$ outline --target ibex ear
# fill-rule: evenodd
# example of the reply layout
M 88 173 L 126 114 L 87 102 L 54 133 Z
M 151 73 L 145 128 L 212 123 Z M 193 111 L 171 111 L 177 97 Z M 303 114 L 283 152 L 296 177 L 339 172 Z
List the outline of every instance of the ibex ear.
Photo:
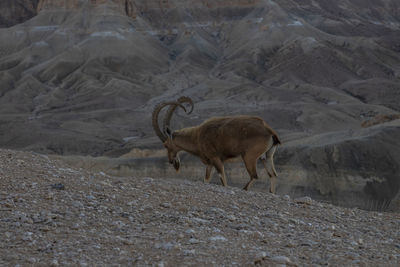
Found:
M 165 127 L 164 129 L 164 133 L 168 138 L 172 138 L 172 132 L 170 128 L 169 127 Z

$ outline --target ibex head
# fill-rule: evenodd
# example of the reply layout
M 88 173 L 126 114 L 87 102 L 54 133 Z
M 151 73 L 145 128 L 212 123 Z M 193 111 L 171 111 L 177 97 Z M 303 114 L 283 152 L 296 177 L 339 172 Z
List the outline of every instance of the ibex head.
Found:
M 177 101 L 173 102 L 166 102 L 158 104 L 155 108 L 152 115 L 152 122 L 154 130 L 162 142 L 164 146 L 167 150 L 168 155 L 169 163 L 173 165 L 177 172 L 179 171 L 180 165 L 180 160 L 177 154 L 181 149 L 174 143 L 173 137 L 173 133 L 170 128 L 170 122 L 175 111 L 178 106 L 184 110 L 189 115 L 193 110 L 193 103 L 191 99 L 187 97 L 180 97 Z M 158 117 L 161 110 L 166 106 L 170 106 L 168 110 L 164 119 L 163 126 L 163 132 L 160 128 L 158 122 Z M 190 111 L 187 111 L 185 107 L 181 104 L 186 102 L 191 105 Z

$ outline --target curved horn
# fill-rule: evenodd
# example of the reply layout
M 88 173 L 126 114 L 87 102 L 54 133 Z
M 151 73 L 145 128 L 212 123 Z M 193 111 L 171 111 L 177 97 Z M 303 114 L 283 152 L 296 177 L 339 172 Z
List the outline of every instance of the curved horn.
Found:
M 170 122 L 172 118 L 173 114 L 178 106 L 178 105 L 174 105 L 176 106 L 171 106 L 168 110 L 164 119 L 164 121 L 163 128 L 165 129 L 169 127 L 170 127 Z M 185 109 L 184 109 L 187 114 L 188 114 L 192 113 L 194 106 L 192 99 L 188 97 L 184 96 L 182 96 L 176 101 L 181 104 L 185 103 L 189 103 L 191 107 L 190 111 L 188 111 Z M 179 105 L 180 106 L 182 107 L 182 105 Z
M 152 115 L 152 125 L 155 132 L 162 142 L 164 142 L 166 141 L 168 137 L 161 131 L 159 126 L 158 123 L 158 117 L 161 110 L 165 107 L 169 105 L 173 106 L 174 107 L 179 106 L 186 111 L 186 108 L 181 104 L 177 102 L 165 102 L 157 105 L 154 109 Z

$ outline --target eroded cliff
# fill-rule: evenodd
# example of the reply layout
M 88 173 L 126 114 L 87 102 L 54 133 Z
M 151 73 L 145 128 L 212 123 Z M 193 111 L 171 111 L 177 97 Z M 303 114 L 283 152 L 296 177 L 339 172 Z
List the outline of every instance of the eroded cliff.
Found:
M 327 1 L 270 1 L 264 0 L 234 1 L 66 1 L 45 0 L 36 2 L 8 1 L 6 7 L 16 14 L 23 14 L 21 7 L 29 7 L 29 16 L 9 16 L 16 25 L 0 30 L 0 146 L 33 150 L 46 153 L 106 155 L 120 156 L 133 148 L 159 149 L 160 145 L 151 128 L 150 115 L 155 103 L 186 94 L 195 100 L 195 113 L 190 118 L 179 114 L 173 122 L 174 128 L 196 124 L 211 116 L 234 114 L 256 114 L 264 118 L 281 136 L 285 146 L 277 156 L 283 182 L 305 191 L 309 185 L 316 194 L 339 196 L 338 192 L 347 186 L 365 195 L 372 195 L 383 201 L 386 196 L 392 198 L 399 185 L 397 154 L 400 154 L 396 141 L 399 121 L 381 124 L 365 129 L 361 129 L 361 123 L 379 115 L 396 117 L 400 110 L 400 36 L 399 5 L 396 0 L 362 2 L 353 0 Z M 341 157 L 332 163 L 332 153 Z M 131 162 L 132 166 L 140 166 L 143 162 Z M 373 162 L 386 165 L 368 167 Z

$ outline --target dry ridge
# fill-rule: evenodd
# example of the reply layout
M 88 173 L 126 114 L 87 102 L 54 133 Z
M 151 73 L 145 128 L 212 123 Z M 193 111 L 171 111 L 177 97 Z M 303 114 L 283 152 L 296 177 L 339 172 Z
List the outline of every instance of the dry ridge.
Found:
M 382 213 L 343 208 L 317 202 L 307 198 L 293 200 L 286 196 L 278 196 L 257 192 L 246 192 L 240 189 L 183 180 L 129 177 L 118 178 L 82 169 L 74 169 L 62 162 L 37 154 L 0 149 L 0 266 L 30 265 L 51 266 L 65 265 L 84 266 L 104 265 L 121 266 L 244 266 L 248 265 L 275 266 L 319 266 L 324 265 L 339 266 L 398 266 L 400 262 L 400 215 L 396 213 Z

